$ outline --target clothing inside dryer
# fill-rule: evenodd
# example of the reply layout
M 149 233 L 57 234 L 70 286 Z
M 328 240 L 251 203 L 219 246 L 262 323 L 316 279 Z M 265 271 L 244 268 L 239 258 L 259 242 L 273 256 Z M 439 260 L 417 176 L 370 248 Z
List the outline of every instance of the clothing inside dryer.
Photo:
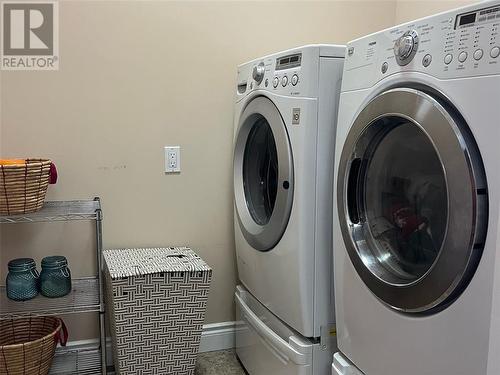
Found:
M 443 168 L 438 155 L 431 141 L 418 126 L 410 122 L 404 121 L 385 134 L 372 151 L 369 157 L 365 176 L 364 203 L 369 233 L 368 238 L 375 256 L 385 269 L 404 284 L 418 279 L 429 270 L 437 257 L 446 232 L 447 220 L 447 190 Z

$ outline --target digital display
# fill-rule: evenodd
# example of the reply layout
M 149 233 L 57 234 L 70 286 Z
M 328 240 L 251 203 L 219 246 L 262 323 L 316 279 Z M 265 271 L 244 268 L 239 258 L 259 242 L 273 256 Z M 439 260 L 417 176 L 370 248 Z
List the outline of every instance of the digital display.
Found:
M 465 27 L 472 25 L 476 25 L 482 24 L 488 22 L 493 22 L 499 18 L 500 18 L 500 7 L 497 6 L 481 9 L 474 12 L 470 12 L 463 14 L 459 14 L 456 18 L 455 25 L 455 29 Z
M 298 67 L 301 65 L 301 59 L 302 55 L 303 54 L 299 53 L 298 54 L 290 55 L 281 57 L 276 59 L 276 70 L 280 70 Z
M 460 17 L 459 24 L 459 26 L 462 26 L 470 24 L 475 22 L 476 20 L 476 13 L 472 13 L 470 14 L 464 15 Z
M 498 12 L 500 9 L 500 7 L 496 7 L 498 8 L 493 8 L 487 9 L 483 11 L 480 12 L 480 15 L 484 15 Z

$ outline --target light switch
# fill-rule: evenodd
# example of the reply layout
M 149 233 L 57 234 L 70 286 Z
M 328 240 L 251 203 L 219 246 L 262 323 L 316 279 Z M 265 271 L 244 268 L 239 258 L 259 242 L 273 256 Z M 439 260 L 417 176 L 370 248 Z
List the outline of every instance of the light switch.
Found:
M 167 146 L 164 148 L 165 154 L 165 173 L 177 173 L 181 171 L 180 160 L 180 146 Z

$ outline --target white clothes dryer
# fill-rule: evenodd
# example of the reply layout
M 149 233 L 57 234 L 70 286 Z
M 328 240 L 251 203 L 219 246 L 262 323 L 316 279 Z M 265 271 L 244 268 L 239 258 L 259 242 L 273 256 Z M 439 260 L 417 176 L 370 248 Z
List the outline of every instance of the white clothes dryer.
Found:
M 500 359 L 498 355 L 500 324 L 500 247 L 498 239 L 500 192 L 499 146 L 500 132 L 499 108 L 500 100 L 500 1 L 492 1 L 466 7 L 412 22 L 361 38 L 348 44 L 340 103 L 335 164 L 335 194 L 334 237 L 335 291 L 339 350 L 333 362 L 334 374 L 396 375 L 499 375 Z

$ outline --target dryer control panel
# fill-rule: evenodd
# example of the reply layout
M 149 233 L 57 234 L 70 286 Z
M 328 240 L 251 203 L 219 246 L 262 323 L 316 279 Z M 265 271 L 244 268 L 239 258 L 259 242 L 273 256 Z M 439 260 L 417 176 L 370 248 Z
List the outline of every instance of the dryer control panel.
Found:
M 392 74 L 407 71 L 425 73 L 441 79 L 449 79 L 485 75 L 500 74 L 500 1 L 496 0 L 470 6 L 407 23 L 354 41 L 348 44 L 345 66 L 343 91 L 369 87 Z

